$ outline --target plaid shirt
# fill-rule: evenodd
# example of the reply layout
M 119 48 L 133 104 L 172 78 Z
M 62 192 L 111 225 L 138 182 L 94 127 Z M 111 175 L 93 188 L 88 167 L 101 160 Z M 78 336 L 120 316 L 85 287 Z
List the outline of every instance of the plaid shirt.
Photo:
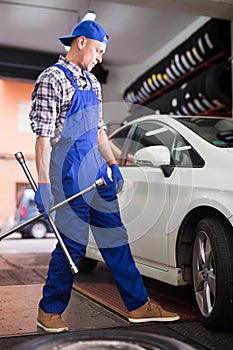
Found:
M 31 109 L 29 115 L 32 131 L 38 136 L 50 137 L 53 146 L 60 138 L 65 118 L 68 111 L 71 105 L 74 88 L 69 79 L 67 79 L 63 71 L 57 67 L 51 66 L 44 70 L 39 76 L 36 81 L 34 90 L 32 94 L 32 100 Z M 58 63 L 69 69 L 73 74 L 79 88 L 83 90 L 90 89 L 90 84 L 83 71 L 80 67 L 69 61 L 64 57 L 60 55 Z M 99 102 L 99 123 L 98 125 L 99 129 L 106 129 L 106 126 L 103 120 L 102 113 L 102 101 L 101 88 L 100 84 L 94 75 L 88 72 L 91 80 L 93 90 L 96 94 Z

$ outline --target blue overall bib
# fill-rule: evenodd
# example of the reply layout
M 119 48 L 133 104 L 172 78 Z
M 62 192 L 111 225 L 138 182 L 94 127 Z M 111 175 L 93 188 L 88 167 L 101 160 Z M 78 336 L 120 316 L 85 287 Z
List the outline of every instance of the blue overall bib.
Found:
M 91 81 L 87 74 L 86 78 L 90 81 L 90 90 L 80 90 L 71 72 L 60 64 L 56 64 L 65 74 L 75 89 L 70 109 L 67 113 L 59 142 L 52 148 L 50 164 L 50 177 L 55 204 L 69 197 L 93 184 L 100 177 L 104 177 L 107 186 L 90 192 L 83 196 L 79 197 L 56 211 L 55 223 L 68 250 L 73 260 L 76 264 L 85 256 L 90 226 L 97 245 L 104 260 L 112 273 L 121 296 L 128 310 L 131 311 L 145 304 L 148 295 L 141 276 L 135 265 L 130 249 L 126 230 L 121 220 L 115 186 L 107 173 L 107 164 L 98 150 L 98 110 L 99 106 L 97 97 L 92 88 Z M 69 303 L 74 276 L 58 242 L 52 254 L 48 274 L 39 305 L 44 312 L 62 314 Z

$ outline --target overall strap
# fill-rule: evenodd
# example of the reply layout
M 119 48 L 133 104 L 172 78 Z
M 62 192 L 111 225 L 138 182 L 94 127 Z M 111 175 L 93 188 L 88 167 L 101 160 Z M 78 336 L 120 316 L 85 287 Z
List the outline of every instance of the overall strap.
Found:
M 73 74 L 69 69 L 58 63 L 57 63 L 52 66 L 55 66 L 62 70 L 65 74 L 67 78 L 71 81 L 72 85 L 76 88 L 78 88 L 78 86 L 74 78 Z
M 74 87 L 78 88 L 77 82 L 75 80 L 73 74 L 69 69 L 58 63 L 57 63 L 52 66 L 55 66 L 59 68 L 64 72 L 66 76 L 71 82 Z M 84 73 L 86 78 L 89 82 L 91 87 L 92 87 L 92 83 L 90 77 L 87 73 Z

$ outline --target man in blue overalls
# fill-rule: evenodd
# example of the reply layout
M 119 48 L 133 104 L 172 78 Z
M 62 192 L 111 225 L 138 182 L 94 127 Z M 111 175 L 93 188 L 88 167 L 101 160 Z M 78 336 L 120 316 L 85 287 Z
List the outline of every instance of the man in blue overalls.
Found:
M 38 188 L 34 198 L 38 208 L 46 216 L 54 198 L 55 204 L 93 184 L 98 177 L 103 177 L 107 184 L 104 188 L 98 189 L 78 198 L 60 209 L 56 213 L 55 223 L 72 258 L 76 264 L 85 256 L 89 230 L 90 226 L 99 249 L 115 280 L 121 296 L 129 312 L 129 321 L 134 323 L 156 321 L 173 321 L 180 319 L 178 315 L 164 310 L 154 301 L 149 298 L 141 276 L 135 265 L 129 246 L 127 233 L 120 216 L 117 194 L 122 188 L 124 182 L 120 170 L 109 145 L 102 116 L 102 100 L 100 84 L 94 75 L 89 72 L 97 63 L 101 62 L 108 43 L 108 35 L 100 25 L 93 21 L 84 21 L 76 25 L 71 35 L 59 38 L 63 44 L 71 47 L 66 57 L 60 56 L 58 62 L 41 73 L 36 82 L 32 97 L 32 104 L 30 114 L 32 131 L 37 134 L 35 151 L 38 180 Z M 59 242 L 52 254 L 49 266 L 48 275 L 39 304 L 37 324 L 46 331 L 56 333 L 69 330 L 62 320 L 61 315 L 69 303 L 74 276 L 61 248 Z M 107 168 L 111 167 L 111 180 L 108 176 Z

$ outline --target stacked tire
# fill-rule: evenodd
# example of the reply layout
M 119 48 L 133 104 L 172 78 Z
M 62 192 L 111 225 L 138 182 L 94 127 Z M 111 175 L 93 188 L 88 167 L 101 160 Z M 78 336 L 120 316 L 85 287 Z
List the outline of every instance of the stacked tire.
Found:
M 227 109 L 231 108 L 231 77 L 230 66 L 228 59 L 231 54 L 231 25 L 230 21 L 217 19 L 211 19 L 196 32 L 174 50 L 166 57 L 139 77 L 128 87 L 124 90 L 123 97 L 125 102 L 131 105 L 142 105 L 152 109 L 160 113 L 167 113 L 185 115 L 197 115 L 204 112 L 221 105 Z

